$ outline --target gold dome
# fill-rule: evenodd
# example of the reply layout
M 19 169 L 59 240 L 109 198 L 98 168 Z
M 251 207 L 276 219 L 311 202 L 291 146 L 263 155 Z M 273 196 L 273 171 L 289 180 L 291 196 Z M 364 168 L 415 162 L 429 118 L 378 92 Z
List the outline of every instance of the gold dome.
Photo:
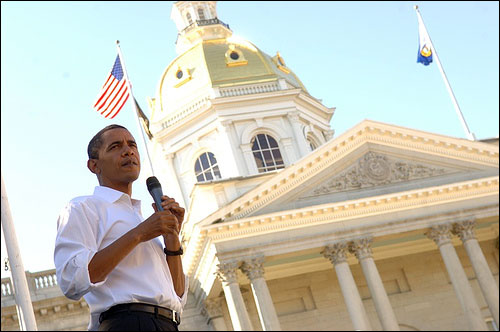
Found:
M 226 38 L 203 40 L 176 58 L 166 69 L 161 77 L 158 92 L 160 108 L 158 111 L 168 113 L 176 111 L 184 103 L 201 98 L 206 95 L 212 96 L 213 88 L 219 88 L 241 86 L 271 82 L 276 82 L 280 79 L 284 79 L 291 88 L 300 88 L 307 92 L 302 83 L 294 73 L 286 66 L 285 62 L 279 53 L 272 57 L 258 49 L 255 45 L 245 40 L 233 36 Z

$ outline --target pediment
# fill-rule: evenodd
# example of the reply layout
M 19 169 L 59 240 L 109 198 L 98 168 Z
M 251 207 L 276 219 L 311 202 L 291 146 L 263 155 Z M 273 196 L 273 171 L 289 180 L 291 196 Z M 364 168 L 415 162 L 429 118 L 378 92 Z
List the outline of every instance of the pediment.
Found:
M 267 206 L 262 208 L 253 215 L 259 215 L 279 211 L 283 211 L 302 208 L 307 206 L 311 206 L 377 196 L 414 189 L 419 189 L 495 175 L 495 169 L 487 169 L 471 164 L 454 165 L 445 158 L 430 158 L 426 160 L 419 156 L 419 160 L 410 159 L 406 156 L 390 154 L 371 150 L 367 147 L 362 147 L 353 152 L 326 169 L 313 175 L 301 185 L 283 195 Z
M 245 194 L 208 218 L 227 221 L 279 211 L 291 210 L 298 208 L 380 195 L 414 189 L 424 188 L 495 176 L 498 176 L 498 146 L 481 142 L 454 138 L 371 121 L 365 120 L 342 135 L 328 142 L 310 154 Z M 202 223 L 210 224 L 211 220 L 206 220 Z
M 464 169 L 455 169 L 426 163 L 409 161 L 401 158 L 390 157 L 380 153 L 369 151 L 351 165 L 344 170 L 337 174 L 333 174 L 330 178 L 303 195 L 303 197 L 323 195 L 324 194 L 382 186 L 425 178 L 436 177 L 441 175 L 461 172 Z

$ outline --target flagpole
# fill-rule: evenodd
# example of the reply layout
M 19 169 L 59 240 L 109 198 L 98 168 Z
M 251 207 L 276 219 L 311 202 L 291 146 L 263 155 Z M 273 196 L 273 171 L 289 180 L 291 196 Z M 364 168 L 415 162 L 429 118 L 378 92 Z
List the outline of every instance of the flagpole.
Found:
M 150 170 L 150 174 L 154 176 L 154 171 L 151 160 L 147 144 L 138 115 L 137 104 L 136 106 L 134 95 L 133 97 L 132 88 L 127 73 L 125 63 L 122 56 L 120 47 L 119 42 L 119 40 L 116 41 L 117 46 L 118 54 L 119 55 L 123 70 L 124 75 L 127 83 L 130 94 L 132 98 L 131 104 L 133 109 L 133 111 L 136 115 L 136 117 L 138 128 L 142 136 L 143 141 L 145 148 L 148 160 Z
M 14 288 L 14 295 L 18 311 L 20 330 L 36 331 L 37 329 L 36 321 L 27 280 L 22 261 L 14 225 L 11 214 L 3 178 L 3 173 L 1 176 L 1 222 L 5 240 L 10 266 L 13 274 L 11 274 Z
M 426 34 L 429 40 L 432 53 L 435 56 L 437 64 L 442 76 L 455 108 L 457 115 L 458 115 L 464 129 L 469 140 L 475 141 L 476 140 L 475 136 L 469 129 L 461 111 L 448 80 L 440 61 L 429 34 L 426 28 L 417 6 L 415 4 L 414 8 L 420 21 L 422 24 Z

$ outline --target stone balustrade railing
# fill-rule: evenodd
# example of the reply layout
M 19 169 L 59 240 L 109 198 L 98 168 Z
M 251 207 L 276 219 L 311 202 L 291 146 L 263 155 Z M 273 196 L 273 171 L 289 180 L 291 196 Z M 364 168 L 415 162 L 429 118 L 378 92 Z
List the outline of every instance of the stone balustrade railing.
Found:
M 225 97 L 238 96 L 252 94 L 268 92 L 276 91 L 280 90 L 280 86 L 276 81 L 271 83 L 267 83 L 257 84 L 246 86 L 229 87 L 223 88 L 219 88 L 219 92 L 221 97 Z
M 50 270 L 41 271 L 33 273 L 26 271 L 26 277 L 32 300 L 62 295 L 62 293 L 57 283 L 55 268 Z M 7 305 L 14 300 L 14 287 L 11 278 L 1 278 L 1 290 L 2 306 Z

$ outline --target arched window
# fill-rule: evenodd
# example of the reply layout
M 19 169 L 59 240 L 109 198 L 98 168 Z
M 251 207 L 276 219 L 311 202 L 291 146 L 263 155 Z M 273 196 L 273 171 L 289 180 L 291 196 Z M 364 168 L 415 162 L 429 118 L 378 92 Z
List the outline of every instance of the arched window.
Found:
M 198 182 L 202 182 L 209 181 L 215 179 L 220 179 L 221 177 L 218 165 L 217 166 L 217 161 L 213 153 L 209 152 L 205 152 L 196 160 L 195 167 L 195 174 Z
M 312 137 L 308 137 L 307 140 L 309 144 L 311 151 L 314 151 L 318 146 L 318 145 L 314 139 Z
M 198 8 L 198 15 L 200 20 L 205 20 L 205 15 L 203 10 L 200 6 L 200 8 Z
M 258 134 L 252 141 L 252 149 L 259 173 L 266 172 L 273 170 L 284 168 L 284 164 L 279 148 L 278 144 L 274 138 L 266 134 Z
M 193 23 L 190 13 L 188 13 L 187 12 L 186 17 L 188 21 L 188 24 L 191 25 Z

